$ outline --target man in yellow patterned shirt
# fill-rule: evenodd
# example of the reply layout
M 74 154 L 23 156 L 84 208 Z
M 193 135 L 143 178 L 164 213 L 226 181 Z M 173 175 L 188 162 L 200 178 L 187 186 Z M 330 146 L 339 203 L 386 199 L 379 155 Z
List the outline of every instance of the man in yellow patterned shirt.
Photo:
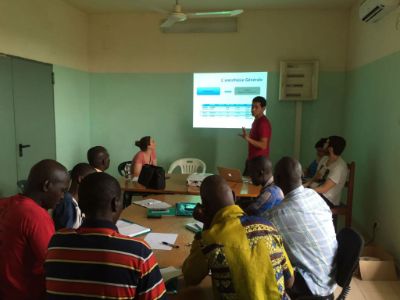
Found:
M 216 175 L 207 177 L 203 182 L 200 191 L 202 204 L 197 206 L 194 213 L 194 217 L 205 224 L 202 232 L 196 235 L 192 245 L 191 252 L 185 261 L 182 269 L 186 285 L 196 285 L 211 272 L 214 295 L 215 299 L 252 299 L 256 300 L 271 299 L 289 299 L 285 291 L 293 285 L 293 269 L 285 251 L 282 240 L 274 226 L 264 218 L 245 215 L 242 209 L 234 204 L 234 194 L 223 178 Z

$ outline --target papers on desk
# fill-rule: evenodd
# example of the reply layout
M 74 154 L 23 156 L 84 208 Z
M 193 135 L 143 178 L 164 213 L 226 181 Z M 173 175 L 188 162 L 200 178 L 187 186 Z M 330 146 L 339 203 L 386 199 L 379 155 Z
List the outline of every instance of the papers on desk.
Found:
M 204 179 L 209 176 L 214 175 L 210 173 L 192 173 L 194 174 L 190 174 L 187 178 L 187 185 L 189 186 L 200 187 L 201 184 Z
M 118 229 L 119 233 L 132 237 L 134 237 L 151 231 L 151 229 L 128 221 L 122 220 L 118 220 L 116 224 L 116 225 Z
M 138 201 L 133 201 L 132 203 L 154 210 L 165 210 L 171 207 L 172 206 L 167 203 L 159 200 L 153 199 L 146 199 Z
M 174 245 L 178 235 L 177 234 L 163 233 L 149 233 L 145 238 L 144 240 L 149 244 L 152 249 L 165 250 L 171 250 L 172 248 L 173 247 L 163 244 L 163 242 L 164 242 L 168 244 Z
M 245 183 L 252 184 L 252 181 L 250 177 L 246 176 L 242 176 L 242 182 Z

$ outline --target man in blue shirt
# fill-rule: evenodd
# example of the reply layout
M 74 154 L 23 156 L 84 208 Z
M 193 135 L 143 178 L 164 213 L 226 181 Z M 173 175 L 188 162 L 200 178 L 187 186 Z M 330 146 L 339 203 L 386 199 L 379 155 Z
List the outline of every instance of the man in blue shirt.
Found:
M 78 189 L 80 184 L 84 177 L 90 174 L 95 172 L 95 169 L 87 163 L 78 163 L 72 170 L 70 175 L 71 179 L 71 184 L 69 190 L 64 194 L 64 198 L 62 200 L 55 208 L 52 215 L 54 222 L 56 231 L 62 228 L 70 228 L 77 229 L 81 225 L 83 217 L 80 209 L 78 203 L 79 199 L 78 194 Z
M 270 160 L 263 156 L 259 156 L 250 160 L 248 164 L 249 170 L 249 174 L 254 185 L 261 185 L 261 190 L 258 196 L 245 207 L 244 211 L 249 215 L 261 216 L 264 217 L 267 211 L 278 205 L 282 202 L 284 196 L 280 188 L 274 184 L 274 180 L 272 174 L 272 165 Z
M 314 148 L 316 149 L 316 158 L 312 161 L 308 167 L 304 172 L 304 175 L 305 179 L 309 179 L 313 178 L 316 174 L 318 169 L 318 164 L 322 157 L 328 154 L 328 152 L 325 146 L 327 139 L 328 138 L 322 138 L 315 144 Z

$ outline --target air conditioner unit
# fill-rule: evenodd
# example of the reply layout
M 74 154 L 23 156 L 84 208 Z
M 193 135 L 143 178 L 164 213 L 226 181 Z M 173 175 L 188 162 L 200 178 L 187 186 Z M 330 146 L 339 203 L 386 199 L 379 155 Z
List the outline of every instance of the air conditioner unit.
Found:
M 374 23 L 376 22 L 392 11 L 397 8 L 399 4 L 399 0 L 365 0 L 360 6 L 359 11 L 359 15 L 361 20 L 367 23 L 371 22 Z

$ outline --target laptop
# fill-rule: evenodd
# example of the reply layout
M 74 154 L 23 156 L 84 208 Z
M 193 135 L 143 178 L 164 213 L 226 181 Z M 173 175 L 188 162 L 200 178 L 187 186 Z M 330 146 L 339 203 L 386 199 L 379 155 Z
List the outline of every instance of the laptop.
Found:
M 222 167 L 217 167 L 219 174 L 222 177 L 227 181 L 235 182 L 239 182 L 239 183 L 243 182 L 241 171 L 239 169 Z

